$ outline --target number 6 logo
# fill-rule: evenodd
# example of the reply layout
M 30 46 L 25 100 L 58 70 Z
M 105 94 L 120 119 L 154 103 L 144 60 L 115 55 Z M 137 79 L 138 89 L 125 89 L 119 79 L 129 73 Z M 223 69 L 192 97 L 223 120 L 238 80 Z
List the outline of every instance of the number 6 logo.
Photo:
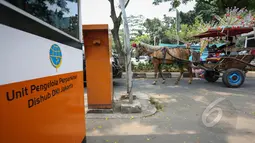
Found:
M 222 109 L 217 107 L 216 108 L 212 108 L 220 102 L 226 99 L 224 98 L 220 98 L 216 100 L 209 105 L 204 111 L 202 115 L 202 121 L 206 127 L 213 127 L 215 125 L 221 120 L 222 116 Z M 218 113 L 217 117 L 212 121 L 211 122 L 207 122 L 206 120 L 209 115 L 213 112 L 215 111 L 219 112 Z

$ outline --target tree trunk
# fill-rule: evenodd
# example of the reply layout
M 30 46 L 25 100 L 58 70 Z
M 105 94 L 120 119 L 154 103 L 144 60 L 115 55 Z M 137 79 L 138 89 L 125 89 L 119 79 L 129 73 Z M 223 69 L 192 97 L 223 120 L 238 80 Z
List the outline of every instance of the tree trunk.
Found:
M 122 49 L 122 46 L 119 35 L 119 28 L 113 28 L 111 31 L 113 38 L 113 40 L 115 44 L 117 52 L 119 55 L 119 61 L 122 66 L 123 66 L 125 61 L 124 60 L 124 53 Z
M 111 10 L 111 14 L 110 16 L 113 22 L 114 26 L 114 27 L 111 31 L 113 38 L 114 44 L 115 42 L 116 49 L 118 53 L 119 57 L 119 61 L 121 65 L 124 65 L 125 62 L 124 57 L 125 56 L 123 51 L 122 48 L 123 48 L 120 40 L 119 33 L 119 29 L 122 21 L 121 14 L 122 16 L 122 12 L 120 12 L 118 16 L 116 14 L 114 0 L 108 0 L 110 3 Z M 126 4 L 125 2 L 125 6 L 126 8 L 130 0 L 127 0 Z

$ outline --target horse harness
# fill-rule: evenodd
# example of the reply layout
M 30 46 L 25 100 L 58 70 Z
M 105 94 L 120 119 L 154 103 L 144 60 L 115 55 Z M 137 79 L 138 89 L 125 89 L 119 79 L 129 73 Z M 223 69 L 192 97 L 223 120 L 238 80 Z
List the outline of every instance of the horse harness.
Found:
M 169 49 L 165 47 L 161 49 L 162 55 L 163 53 L 163 62 L 165 65 L 166 58 L 166 54 L 167 54 L 174 58 L 176 61 L 177 62 L 180 64 L 182 64 L 184 62 L 191 62 L 188 60 L 186 60 L 178 58 L 172 55 L 168 50 Z M 158 57 L 153 56 L 153 58 L 158 60 L 162 60 L 162 59 L 156 58 Z M 187 49 L 191 49 L 189 48 L 184 48 Z M 183 52 L 181 49 L 180 52 Z M 174 61 L 173 59 L 172 61 Z

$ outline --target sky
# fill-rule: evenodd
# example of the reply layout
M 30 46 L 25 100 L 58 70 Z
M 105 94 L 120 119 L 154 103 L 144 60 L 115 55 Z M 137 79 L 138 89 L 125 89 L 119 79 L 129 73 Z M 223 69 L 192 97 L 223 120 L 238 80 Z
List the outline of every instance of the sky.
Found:
M 81 0 L 82 21 L 82 24 L 109 24 L 109 28 L 113 28 L 113 24 L 112 21 L 110 17 L 110 4 L 108 0 Z M 154 18 L 154 17 L 162 19 L 164 14 L 168 16 L 176 17 L 175 16 L 176 12 L 169 12 L 170 4 L 169 2 L 163 3 L 159 5 L 156 6 L 152 4 L 153 0 L 130 0 L 130 2 L 126 9 L 126 12 L 127 16 L 132 15 L 142 15 L 146 18 Z M 186 12 L 193 9 L 195 5 L 195 1 L 194 0 L 185 5 L 181 5 L 178 9 L 179 11 Z M 115 9 L 119 10 L 117 12 L 121 11 L 117 8 Z M 117 2 L 120 0 L 114 0 Z

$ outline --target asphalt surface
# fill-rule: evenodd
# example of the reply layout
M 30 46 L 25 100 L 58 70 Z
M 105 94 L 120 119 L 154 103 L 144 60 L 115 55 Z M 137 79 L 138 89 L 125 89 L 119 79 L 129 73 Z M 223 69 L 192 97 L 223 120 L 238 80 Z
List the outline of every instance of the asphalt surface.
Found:
M 203 80 L 195 79 L 191 85 L 188 84 L 188 79 L 182 79 L 178 86 L 174 85 L 176 78 L 167 79 L 165 84 L 158 83 L 157 85 L 152 85 L 153 79 L 135 79 L 133 83 L 133 92 L 136 94 L 145 93 L 154 98 L 164 105 L 163 111 L 160 111 L 156 114 L 150 117 L 138 119 L 133 119 L 131 116 L 130 119 L 87 119 L 87 143 L 104 143 L 108 142 L 113 143 L 146 143 L 150 142 L 155 143 L 241 143 L 255 143 L 255 78 L 247 78 L 243 86 L 235 89 L 227 88 L 224 86 L 220 79 L 215 83 L 209 83 Z M 125 93 L 125 79 L 119 79 L 114 81 L 114 92 L 117 97 Z M 211 114 L 205 114 L 211 111 Z

